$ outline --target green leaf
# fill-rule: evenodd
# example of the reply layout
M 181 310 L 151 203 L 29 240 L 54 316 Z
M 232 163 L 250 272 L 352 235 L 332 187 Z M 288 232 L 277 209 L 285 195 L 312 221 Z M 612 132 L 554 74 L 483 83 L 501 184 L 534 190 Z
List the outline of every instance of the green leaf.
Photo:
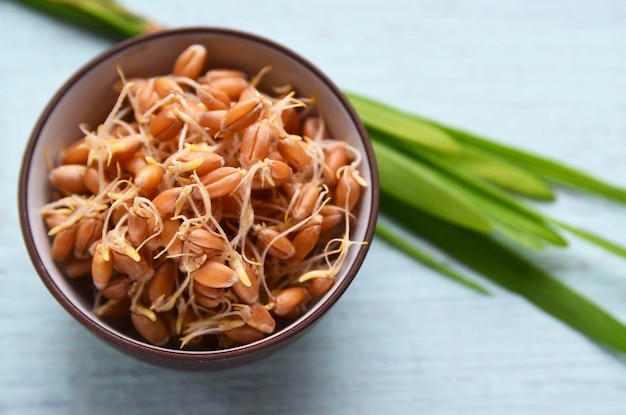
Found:
M 83 27 L 109 36 L 116 40 L 120 40 L 145 33 L 152 24 L 141 16 L 137 15 L 112 0 L 16 0 L 16 1 L 39 11 L 47 13 L 56 17 Z
M 503 189 L 519 195 L 538 200 L 547 201 L 551 201 L 555 199 L 555 195 L 550 186 L 537 175 L 512 163 L 505 161 L 479 149 L 463 145 L 460 152 L 453 154 L 448 154 L 440 156 L 460 170 L 489 182 Z
M 501 187 L 524 196 L 542 200 L 554 200 L 554 194 L 551 188 L 540 178 L 526 169 L 521 168 L 516 165 L 493 156 L 486 152 L 470 146 L 461 147 L 455 143 L 453 148 L 443 149 L 439 139 L 432 139 L 432 133 L 443 133 L 448 137 L 452 137 L 438 126 L 432 125 L 418 117 L 353 93 L 346 93 L 364 123 L 371 134 L 382 136 L 391 142 L 400 142 L 416 145 L 416 151 L 432 150 L 466 170 Z
M 395 138 L 421 146 L 438 152 L 449 153 L 453 153 L 461 150 L 455 140 L 442 130 L 420 120 L 409 114 L 350 92 L 343 92 L 348 98 L 365 125 L 378 131 L 386 133 Z
M 599 343 L 626 354 L 626 326 L 606 311 L 559 281 L 512 250 L 489 236 L 456 226 L 412 208 L 399 200 L 381 199 L 381 204 L 392 205 L 393 218 L 407 229 L 420 235 L 441 249 L 500 286 L 524 297 L 534 305 Z
M 496 226 L 497 231 L 501 233 L 504 237 L 520 245 L 537 250 L 545 249 L 548 244 L 545 240 L 536 236 L 520 230 L 517 228 L 505 223 L 499 222 Z
M 384 225 L 378 221 L 376 228 L 376 234 L 389 243 L 423 264 L 431 268 L 445 276 L 473 290 L 482 294 L 488 295 L 491 293 L 485 288 L 476 282 L 469 279 L 437 260 L 427 253 L 421 250 L 414 244 L 409 243 L 400 235 L 396 233 L 389 227 Z
M 626 259 L 626 248 L 608 240 L 597 235 L 582 229 L 573 226 L 557 220 L 553 220 L 553 222 L 580 238 L 585 240 L 607 251 L 622 257 Z
M 380 179 L 381 192 L 392 195 L 416 208 L 427 211 L 448 221 L 482 232 L 490 232 L 493 228 L 487 219 L 470 203 L 462 197 L 452 192 L 449 185 L 430 169 L 426 168 L 400 152 L 378 141 L 373 141 L 373 145 L 376 155 Z
M 613 200 L 620 202 L 626 202 L 626 188 L 616 186 L 580 170 L 555 160 L 499 143 L 469 132 L 443 124 L 427 118 L 404 112 L 400 109 L 385 105 L 360 95 L 350 92 L 346 94 L 361 117 L 365 125 L 375 130 L 384 131 L 393 135 L 396 132 L 382 130 L 378 124 L 375 108 L 380 107 L 384 108 L 385 112 L 394 114 L 402 123 L 407 123 L 411 125 L 427 125 L 439 130 L 464 148 L 471 148 L 501 158 L 504 163 L 513 163 L 538 175 L 561 185 L 584 191 Z
M 400 154 L 411 154 L 415 157 L 408 160 L 426 172 L 432 177 L 437 179 L 441 187 L 446 189 L 449 194 L 453 194 L 470 205 L 492 224 L 493 228 L 512 238 L 518 242 L 534 248 L 542 247 L 541 240 L 557 246 L 567 246 L 567 241 L 553 229 L 541 214 L 515 200 L 505 193 L 488 183 L 469 174 L 449 161 L 446 156 L 439 156 L 429 152 L 421 151 L 418 147 L 405 143 L 401 143 L 396 150 Z M 388 141 L 385 136 L 374 132 L 370 135 L 377 151 L 376 144 L 382 141 Z M 431 213 L 440 216 L 441 202 L 436 208 L 427 210 Z
M 584 191 L 619 202 L 626 202 L 626 189 L 608 183 L 585 172 L 550 159 L 489 140 L 467 132 L 431 121 L 423 120 L 434 126 L 440 128 L 465 146 L 470 146 L 500 157 L 505 160 L 515 163 L 535 173 L 561 185 Z
M 491 219 L 495 229 L 519 243 L 531 248 L 539 249 L 545 247 L 545 243 L 560 247 L 564 247 L 568 246 L 568 242 L 557 232 L 551 228 L 548 224 L 534 220 L 515 211 L 502 206 L 487 199 L 481 201 L 483 210 L 487 216 Z

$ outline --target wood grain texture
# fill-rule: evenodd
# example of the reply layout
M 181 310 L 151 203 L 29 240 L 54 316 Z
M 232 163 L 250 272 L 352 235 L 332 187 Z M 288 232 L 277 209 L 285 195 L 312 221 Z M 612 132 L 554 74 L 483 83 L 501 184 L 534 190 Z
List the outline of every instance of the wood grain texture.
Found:
M 0 168 L 0 312 L 0 414 L 193 414 L 197 413 L 314 414 L 503 414 L 626 414 L 626 359 L 616 357 L 515 296 L 491 286 L 496 295 L 487 299 L 444 279 L 376 240 L 357 279 L 334 309 L 312 332 L 285 351 L 253 365 L 218 373 L 181 373 L 152 367 L 130 359 L 100 342 L 71 319 L 54 301 L 37 278 L 22 244 L 15 199 L 20 157 L 33 124 L 50 97 L 78 67 L 110 45 L 106 40 L 53 20 L 11 2 L 0 2 L 0 58 L 2 147 L 5 159 Z M 225 2 L 127 0 L 123 3 L 168 26 L 213 25 L 247 30 L 283 43 L 314 62 L 343 88 L 366 94 L 412 111 L 577 165 L 617 184 L 626 185 L 626 2 L 615 0 L 480 1 L 458 0 L 319 1 L 282 4 L 256 1 Z M 626 321 L 626 263 L 574 239 L 568 250 L 550 250 L 533 256 L 540 264 Z M 626 244 L 624 206 L 561 191 L 558 203 L 540 209 Z

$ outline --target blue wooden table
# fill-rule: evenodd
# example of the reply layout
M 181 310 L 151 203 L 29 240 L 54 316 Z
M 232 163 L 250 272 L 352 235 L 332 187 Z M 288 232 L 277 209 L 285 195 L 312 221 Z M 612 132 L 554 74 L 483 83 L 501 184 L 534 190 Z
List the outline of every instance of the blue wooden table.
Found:
M 626 359 L 616 357 L 523 300 L 486 282 L 495 294 L 489 299 L 454 284 L 376 239 L 357 279 L 334 309 L 314 330 L 287 350 L 255 364 L 219 373 L 187 373 L 160 369 L 133 360 L 113 350 L 88 333 L 58 306 L 39 280 L 22 245 L 16 204 L 17 180 L 21 155 L 33 124 L 54 92 L 78 67 L 110 45 L 111 41 L 58 22 L 6 0 L 0 2 L 0 128 L 4 160 L 0 165 L 0 381 L 0 414 L 294 414 L 489 414 L 626 414 Z M 205 24 L 240 29 L 275 39 L 310 59 L 341 86 L 454 125 L 573 164 L 617 184 L 626 185 L 626 3 L 619 0 L 476 1 L 450 0 L 365 0 L 300 2 L 127 0 L 123 3 L 170 27 Z M 569 249 L 542 252 L 532 257 L 544 268 L 626 321 L 626 263 L 574 238 Z M 626 208 L 601 200 L 561 191 L 558 203 L 538 208 L 626 245 Z

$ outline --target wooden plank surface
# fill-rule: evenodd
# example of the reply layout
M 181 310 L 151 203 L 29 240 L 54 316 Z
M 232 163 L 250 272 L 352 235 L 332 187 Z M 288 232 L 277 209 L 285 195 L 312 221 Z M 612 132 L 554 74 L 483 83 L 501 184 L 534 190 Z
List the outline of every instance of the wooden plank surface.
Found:
M 100 342 L 71 319 L 54 301 L 37 278 L 21 241 L 15 197 L 21 155 L 32 126 L 50 97 L 78 67 L 110 45 L 110 41 L 53 20 L 11 2 L 0 2 L 0 81 L 0 120 L 4 161 L 0 166 L 0 333 L 0 414 L 194 414 L 198 413 L 313 414 L 401 414 L 412 412 L 430 414 L 626 414 L 626 359 L 615 356 L 515 296 L 491 286 L 496 295 L 487 299 L 444 279 L 376 240 L 357 279 L 334 309 L 311 333 L 283 352 L 255 364 L 219 373 L 188 373 L 159 369 L 130 359 Z M 418 113 L 577 165 L 617 184 L 626 185 L 626 3 L 618 0 L 548 0 L 544 2 L 479 0 L 424 0 L 280 2 L 242 1 L 237 2 L 127 0 L 123 3 L 168 26 L 209 25 L 240 29 L 266 36 L 299 52 L 325 71 L 339 86 L 368 95 Z M 551 250 L 533 256 L 542 266 L 626 321 L 626 263 L 575 239 L 567 250 Z M 558 204 L 539 207 L 547 212 L 626 244 L 625 207 L 563 191 Z

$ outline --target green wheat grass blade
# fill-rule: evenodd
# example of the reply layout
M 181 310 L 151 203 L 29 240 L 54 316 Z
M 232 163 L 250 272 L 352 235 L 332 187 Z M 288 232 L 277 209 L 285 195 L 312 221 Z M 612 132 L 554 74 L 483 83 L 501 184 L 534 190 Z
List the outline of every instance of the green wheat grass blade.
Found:
M 455 140 L 439 128 L 434 127 L 428 124 L 415 119 L 411 115 L 374 101 L 365 98 L 355 94 L 346 92 L 346 94 L 362 120 L 368 127 L 388 134 L 398 139 L 406 141 L 438 152 L 447 153 L 454 153 L 459 151 L 459 147 Z
M 154 25 L 149 21 L 140 16 L 133 13 L 112 0 L 16 0 L 16 1 L 39 11 L 47 13 L 58 18 L 119 40 L 145 33 Z
M 378 105 L 390 112 L 395 112 L 396 116 L 408 123 L 425 124 L 437 129 L 445 133 L 462 147 L 479 150 L 493 157 L 497 156 L 505 163 L 511 163 L 519 166 L 555 183 L 572 188 L 586 191 L 599 196 L 621 202 L 626 202 L 626 188 L 616 186 L 585 172 L 557 161 L 488 139 L 472 133 L 456 128 L 413 114 L 408 114 L 397 108 L 380 103 L 379 102 Z M 364 103 L 376 103 L 375 101 L 363 96 L 350 92 L 346 94 L 357 110 L 362 107 Z M 362 118 L 365 125 L 378 130 L 374 120 L 375 114 L 366 113 Z
M 429 241 L 442 250 L 498 285 L 525 298 L 535 306 L 597 342 L 622 353 L 626 353 L 626 326 L 599 306 L 559 281 L 551 275 L 533 264 L 514 251 L 490 236 L 459 227 L 412 208 L 399 200 L 381 199 L 381 204 L 393 206 L 394 219 L 408 230 L 412 231 Z
M 464 145 L 473 147 L 498 156 L 505 160 L 519 165 L 539 175 L 560 185 L 588 192 L 605 198 L 624 203 L 626 199 L 626 189 L 609 183 L 575 168 L 568 166 L 563 163 L 495 142 L 461 130 L 443 125 L 435 122 L 429 121 L 431 125 L 437 127 L 446 132 Z
M 490 222 L 493 228 L 521 243 L 534 248 L 542 247 L 541 240 L 556 246 L 567 246 L 567 242 L 544 218 L 541 214 L 522 204 L 494 186 L 479 179 L 459 168 L 445 158 L 429 153 L 424 153 L 416 146 L 402 143 L 399 148 L 393 147 L 388 147 L 406 157 L 414 155 L 409 159 L 413 166 L 419 166 L 422 176 L 426 173 L 444 189 L 471 206 Z M 380 142 L 391 141 L 387 137 L 379 134 L 372 133 L 371 137 L 377 150 Z M 443 204 L 439 203 L 435 208 L 428 211 L 437 215 Z M 416 193 L 414 197 L 419 198 L 420 187 L 414 185 L 411 189 Z M 397 166 L 397 161 L 391 167 Z
M 448 184 L 430 170 L 415 162 L 410 158 L 396 150 L 380 142 L 372 141 L 376 154 L 382 192 L 392 195 L 419 209 L 427 211 L 448 221 L 482 232 L 490 232 L 493 228 L 485 216 L 469 202 L 451 190 Z
M 482 294 L 489 295 L 490 291 L 478 283 L 464 276 L 447 266 L 413 244 L 408 242 L 400 235 L 396 233 L 389 227 L 383 224 L 378 221 L 376 229 L 376 234 L 391 245 L 400 250 L 414 259 L 447 277 L 473 290 Z
M 626 259 L 626 247 L 624 247 L 588 231 L 560 221 L 553 220 L 554 223 L 573 234 L 586 241 L 616 255 Z
M 434 153 L 438 153 L 464 170 L 506 189 L 524 196 L 541 200 L 554 200 L 554 194 L 552 190 L 541 178 L 527 170 L 492 156 L 488 153 L 468 146 L 463 147 L 456 144 L 453 151 L 442 151 L 436 146 Z M 434 129 L 444 130 L 429 125 L 417 117 L 366 98 L 354 93 L 347 93 L 348 97 L 371 134 L 381 136 L 388 141 L 412 146 L 417 151 L 433 151 L 433 145 L 424 145 L 425 142 L 439 142 L 429 139 Z M 407 130 L 414 140 L 406 140 Z M 423 142 L 416 142 L 415 138 L 421 138 Z
M 479 149 L 463 145 L 458 153 L 444 156 L 446 160 L 460 170 L 484 180 L 512 193 L 529 198 L 542 201 L 552 201 L 556 198 L 553 190 L 542 178 L 526 169 L 505 161 Z

